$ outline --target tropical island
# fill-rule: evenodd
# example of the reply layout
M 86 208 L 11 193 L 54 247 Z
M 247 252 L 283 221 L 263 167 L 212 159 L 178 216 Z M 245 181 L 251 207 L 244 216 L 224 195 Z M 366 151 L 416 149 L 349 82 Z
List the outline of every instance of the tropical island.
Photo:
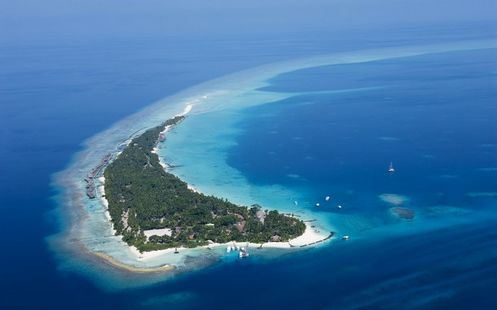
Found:
M 104 170 L 105 184 L 105 197 L 108 202 L 108 209 L 116 235 L 121 235 L 124 242 L 137 248 L 140 252 L 182 247 L 190 248 L 207 245 L 211 243 L 244 242 L 258 243 L 287 241 L 302 235 L 306 229 L 304 222 L 292 216 L 282 214 L 275 210 L 271 211 L 264 210 L 258 204 L 250 207 L 236 205 L 225 199 L 205 195 L 190 188 L 187 183 L 165 170 L 154 150 L 158 142 L 163 139 L 163 132 L 182 121 L 185 116 L 176 116 L 161 125 L 148 130 L 132 140 L 122 151 Z

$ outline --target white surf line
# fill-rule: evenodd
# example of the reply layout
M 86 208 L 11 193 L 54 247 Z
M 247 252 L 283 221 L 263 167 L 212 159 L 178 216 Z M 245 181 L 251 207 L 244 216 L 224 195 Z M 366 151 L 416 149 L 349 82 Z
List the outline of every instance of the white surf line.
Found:
M 324 65 L 361 63 L 394 58 L 398 58 L 445 52 L 482 49 L 487 48 L 497 48 L 497 41 L 493 40 L 484 41 L 467 41 L 433 45 L 400 47 L 337 53 L 311 57 L 265 65 L 223 76 L 188 88 L 183 91 L 152 104 L 140 111 L 116 123 L 106 130 L 85 141 L 86 149 L 76 154 L 72 163 L 58 177 L 57 185 L 64 190 L 64 197 L 68 198 L 65 206 L 69 210 L 74 207 L 82 207 L 82 212 L 87 212 L 89 216 L 74 217 L 72 221 L 83 222 L 81 226 L 86 227 L 85 222 L 92 221 L 92 225 L 110 225 L 108 221 L 99 224 L 98 219 L 92 218 L 90 212 L 84 208 L 83 201 L 77 197 L 79 186 L 68 186 L 64 181 L 68 178 L 72 179 L 71 185 L 80 182 L 85 171 L 104 155 L 110 152 L 133 132 L 160 122 L 173 116 L 172 112 L 179 105 L 183 106 L 183 113 L 190 113 L 193 107 L 187 103 L 197 102 L 208 108 L 211 93 L 219 100 L 263 86 L 267 84 L 267 79 L 284 72 Z M 71 236 L 78 239 L 80 235 L 72 230 L 67 228 L 65 238 L 69 240 Z M 115 241 L 115 248 L 122 247 L 124 252 L 126 245 L 122 242 Z M 82 245 L 86 245 L 91 252 L 91 246 L 80 240 Z M 115 253 L 108 253 L 111 257 Z

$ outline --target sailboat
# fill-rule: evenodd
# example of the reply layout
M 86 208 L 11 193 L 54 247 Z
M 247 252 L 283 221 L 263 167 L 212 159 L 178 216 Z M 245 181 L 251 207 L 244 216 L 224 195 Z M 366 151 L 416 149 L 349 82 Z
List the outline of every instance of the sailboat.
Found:
M 388 169 L 388 172 L 392 173 L 396 171 L 395 170 L 393 166 L 393 164 L 391 161 Z

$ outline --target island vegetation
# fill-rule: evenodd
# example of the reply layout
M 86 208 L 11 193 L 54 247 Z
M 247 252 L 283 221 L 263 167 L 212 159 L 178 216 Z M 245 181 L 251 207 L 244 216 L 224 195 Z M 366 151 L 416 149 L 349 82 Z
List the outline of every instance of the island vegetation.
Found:
M 153 150 L 166 126 L 174 126 L 185 118 L 182 116 L 177 116 L 154 128 L 148 130 L 132 140 L 126 148 L 105 168 L 105 190 L 110 216 L 117 235 L 122 235 L 125 242 L 136 247 L 140 251 L 147 251 L 178 247 L 195 247 L 212 243 L 224 243 L 229 241 L 263 243 L 270 241 L 287 241 L 300 235 L 305 231 L 305 224 L 299 219 L 273 211 L 262 210 L 261 206 L 255 205 L 250 207 L 240 206 L 223 199 L 202 194 L 190 189 L 186 183 L 163 168 L 157 155 Z M 157 229 L 164 233 L 147 236 L 144 232 Z

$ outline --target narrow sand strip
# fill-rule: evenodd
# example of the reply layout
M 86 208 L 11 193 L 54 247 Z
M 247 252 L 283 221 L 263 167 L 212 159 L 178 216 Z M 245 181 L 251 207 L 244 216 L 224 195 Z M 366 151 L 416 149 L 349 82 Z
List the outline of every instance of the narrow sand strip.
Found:
M 322 232 L 311 226 L 311 223 L 306 223 L 306 229 L 302 235 L 286 242 L 268 242 L 260 244 L 254 243 L 248 243 L 249 247 L 256 248 L 270 248 L 281 249 L 300 248 L 326 241 L 332 237 L 332 232 Z M 176 249 L 179 253 L 184 250 L 192 250 L 183 247 L 177 248 L 170 248 L 162 250 L 150 251 L 140 253 L 136 247 L 130 246 L 129 248 L 139 261 L 144 261 L 163 256 L 175 255 Z M 173 265 L 166 265 L 155 268 L 145 268 L 132 266 L 119 262 L 110 256 L 100 252 L 96 255 L 104 259 L 114 266 L 131 271 L 144 272 L 154 272 L 174 269 Z M 104 189 L 105 178 L 101 177 L 99 180 L 101 184 L 99 187 L 101 201 L 107 210 L 105 214 L 110 223 L 111 221 L 110 215 L 108 211 L 108 202 L 105 196 L 105 187 Z M 223 244 L 216 243 L 212 243 L 208 245 L 197 247 L 206 249 L 211 248 L 227 247 L 232 245 L 236 242 L 231 241 Z M 186 116 L 192 109 L 192 104 L 188 104 L 182 112 L 176 116 Z M 164 136 L 173 126 L 166 126 L 160 134 Z M 167 172 L 168 165 L 159 159 L 160 163 Z M 187 183 L 188 189 L 198 192 L 199 190 Z M 157 145 L 151 152 L 158 154 Z M 116 234 L 114 228 L 112 233 Z M 242 244 L 247 244 L 247 243 L 239 243 Z
M 316 244 L 327 240 L 332 236 L 332 232 L 322 232 L 313 227 L 308 223 L 306 223 L 306 229 L 302 235 L 286 242 L 268 242 L 260 244 L 258 243 L 248 243 L 248 246 L 252 248 L 268 248 L 281 249 L 300 248 Z M 149 251 L 141 253 L 133 246 L 129 247 L 134 255 L 135 254 L 138 260 L 144 261 L 168 254 L 174 254 L 176 248 L 170 248 L 162 250 L 153 251 Z M 233 241 L 225 243 L 212 243 L 208 245 L 197 247 L 200 248 L 216 248 L 220 247 L 225 248 L 237 243 Z M 177 248 L 178 252 L 185 250 L 192 250 L 181 247 Z M 246 242 L 239 242 L 238 245 L 246 245 Z
M 104 253 L 100 252 L 93 252 L 93 254 L 107 263 L 112 266 L 128 271 L 138 273 L 148 273 L 165 272 L 173 270 L 177 268 L 173 265 L 167 264 L 161 266 L 148 268 L 146 267 L 137 267 L 133 266 L 123 263 Z

